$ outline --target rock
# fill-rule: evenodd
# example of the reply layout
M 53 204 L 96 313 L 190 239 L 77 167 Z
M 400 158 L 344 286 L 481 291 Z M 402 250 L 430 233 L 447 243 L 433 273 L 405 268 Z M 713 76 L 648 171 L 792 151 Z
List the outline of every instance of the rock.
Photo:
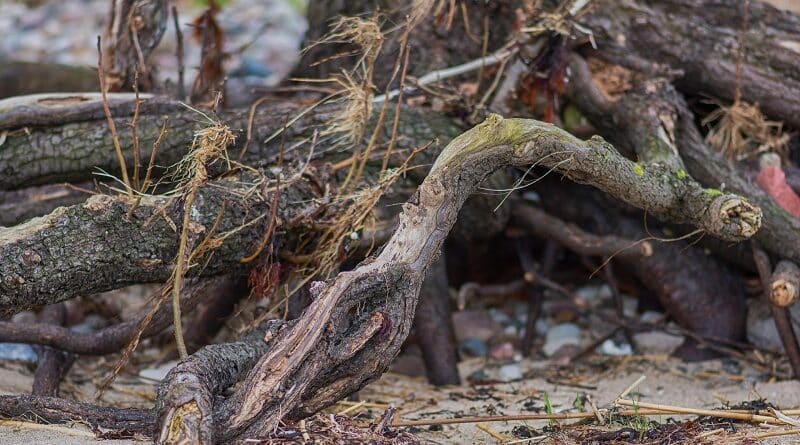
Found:
M 171 361 L 163 364 L 157 367 L 144 369 L 139 372 L 139 376 L 145 378 L 157 381 L 161 381 L 166 376 L 169 371 L 177 365 L 178 361 Z
M 747 322 L 747 339 L 754 345 L 760 348 L 768 350 L 782 353 L 784 349 L 773 320 L 769 304 L 762 298 L 752 299 L 747 303 L 749 304 Z M 795 332 L 800 332 L 800 324 L 796 321 L 800 320 L 800 305 L 795 304 L 790 307 L 791 317 L 794 321 L 793 323 Z
M 666 313 L 649 310 L 647 310 L 640 315 L 640 320 L 644 323 L 655 324 L 660 323 L 666 320 L 667 316 Z
M 28 344 L 16 343 L 0 343 L 0 360 L 7 361 L 14 361 L 30 363 L 36 363 L 38 359 L 36 351 Z
M 514 364 L 509 364 L 503 366 L 499 368 L 498 373 L 498 379 L 504 382 L 508 382 L 516 380 L 519 380 L 523 378 L 523 374 L 521 369 L 518 365 Z
M 551 328 L 546 335 L 545 343 L 542 349 L 545 355 L 549 357 L 556 353 L 562 346 L 569 345 L 578 346 L 581 342 L 581 330 L 577 325 L 570 323 L 562 323 Z
M 665 355 L 670 355 L 681 345 L 684 340 L 683 336 L 678 336 L 659 331 L 649 331 L 634 334 L 633 339 L 638 352 L 642 354 Z
M 503 332 L 503 326 L 494 321 L 486 311 L 478 311 L 466 310 L 452 313 L 452 318 L 457 341 L 462 342 L 469 338 L 474 338 L 485 342 L 490 338 Z
M 466 339 L 460 343 L 460 349 L 462 352 L 475 357 L 483 357 L 487 355 L 488 349 L 486 343 L 476 338 L 470 338 Z
M 425 364 L 423 359 L 420 355 L 405 353 L 397 357 L 391 366 L 389 371 L 396 373 L 414 377 L 424 376 L 426 375 Z
M 602 285 L 584 286 L 577 289 L 574 293 L 577 299 L 583 303 L 584 307 L 594 307 L 600 304 L 604 300 L 610 299 L 612 296 L 611 288 L 606 284 L 600 284 Z
M 514 349 L 513 345 L 509 342 L 505 342 L 498 344 L 491 347 L 488 354 L 490 358 L 500 362 L 507 362 L 512 360 L 514 356 Z
M 616 356 L 625 356 L 632 355 L 633 352 L 630 344 L 624 342 L 618 343 L 611 339 L 606 339 L 600 346 L 596 348 L 596 352 L 603 355 Z
M 504 312 L 494 308 L 490 308 L 488 312 L 492 320 L 497 323 L 504 326 L 511 325 L 512 321 L 510 316 Z

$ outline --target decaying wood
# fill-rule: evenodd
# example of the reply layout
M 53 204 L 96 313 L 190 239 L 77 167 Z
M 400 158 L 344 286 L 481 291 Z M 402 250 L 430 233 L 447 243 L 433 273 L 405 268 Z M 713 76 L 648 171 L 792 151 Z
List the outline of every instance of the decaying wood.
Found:
M 40 184 L 93 179 L 99 171 L 114 172 L 120 169 L 113 151 L 108 149 L 112 142 L 104 115 L 99 94 L 48 94 L 19 97 L 0 101 L 0 133 L 6 136 L 0 148 L 0 191 Z M 333 104 L 307 110 L 312 104 L 299 104 L 293 101 L 284 101 L 258 107 L 253 114 L 251 144 L 246 143 L 250 110 L 226 110 L 215 116 L 238 136 L 229 150 L 234 158 L 247 145 L 242 161 L 249 166 L 262 167 L 275 165 L 280 144 L 291 147 L 310 140 L 315 130 L 323 130 L 341 109 L 341 105 Z M 158 138 L 164 125 L 167 130 L 158 147 L 157 164 L 163 166 L 173 165 L 187 154 L 195 132 L 211 124 L 206 117 L 169 98 L 141 95 L 137 132 L 142 159 L 149 159 L 154 141 Z M 459 127 L 439 113 L 402 107 L 395 150 L 399 157 L 408 155 L 408 150 L 439 138 L 445 143 L 460 132 Z M 133 94 L 109 94 L 109 106 L 117 128 L 128 128 L 133 119 L 135 104 Z M 327 156 L 332 163 L 344 159 L 350 153 L 331 153 L 336 135 L 318 140 L 314 159 Z M 119 140 L 128 166 L 133 164 L 132 136 L 130 132 L 119 130 Z M 309 157 L 306 143 L 302 150 L 287 150 L 285 161 L 303 164 Z M 390 134 L 394 112 L 392 108 L 385 120 L 385 134 Z M 431 162 L 438 151 L 429 156 L 423 153 L 424 162 Z M 277 138 L 284 126 L 289 127 Z
M 794 263 L 790 261 L 784 260 L 777 264 L 771 278 L 771 286 L 770 299 L 773 304 L 782 307 L 789 307 L 800 298 L 800 268 Z
M 769 301 L 774 323 L 777 330 L 792 369 L 795 378 L 800 380 L 800 346 L 796 335 L 788 308 L 779 306 L 773 303 L 771 298 L 773 290 L 771 279 L 773 274 L 771 270 L 771 265 L 768 255 L 754 243 L 752 247 L 754 259 L 757 267 L 765 298 Z
M 800 260 L 800 220 L 794 218 L 776 204 L 769 195 L 755 185 L 746 169 L 729 162 L 722 153 L 715 151 L 706 144 L 695 123 L 694 117 L 684 102 L 671 86 L 662 80 L 648 81 L 631 90 L 615 101 L 609 101 L 592 81 L 587 66 L 579 59 L 575 58 L 570 66 L 574 74 L 568 90 L 569 96 L 603 135 L 607 134 L 610 140 L 622 147 L 639 152 L 639 147 L 646 147 L 654 156 L 662 156 L 685 164 L 683 178 L 692 178 L 709 187 L 707 193 L 722 193 L 721 187 L 747 197 L 763 211 L 763 228 L 755 235 L 759 242 L 768 250 L 786 258 Z M 682 168 L 674 172 L 677 176 Z M 655 162 L 663 162 L 654 157 Z
M 100 406 L 53 397 L 22 395 L 18 396 L 0 395 L 0 417 L 8 419 L 23 419 L 53 423 L 74 422 L 86 423 L 92 426 L 106 428 L 125 432 L 132 434 L 136 433 L 151 436 L 154 423 L 155 412 L 148 409 L 119 408 L 104 406 Z
M 131 91 L 136 80 L 141 91 L 152 91 L 154 79 L 152 69 L 149 63 L 149 56 L 159 43 L 166 29 L 168 13 L 168 2 L 164 0 L 113 0 L 111 4 L 110 19 L 103 38 L 102 64 L 105 84 L 110 91 Z
M 54 213 L 12 228 L 0 229 L 0 254 L 9 260 L 0 265 L 0 294 L 4 313 L 65 300 L 82 293 L 99 292 L 138 282 L 162 282 L 167 280 L 177 244 L 176 226 L 182 219 L 182 207 L 173 199 L 163 196 L 145 196 L 135 202 L 129 198 L 97 195 L 81 205 L 58 209 Z M 540 143 L 540 157 L 531 160 L 557 169 L 578 182 L 589 183 L 659 218 L 696 225 L 712 235 L 731 241 L 747 239 L 756 233 L 761 223 L 761 211 L 741 197 L 726 193 L 712 193 L 690 179 L 680 179 L 675 164 L 638 164 L 621 157 L 611 145 L 598 138 L 583 142 L 554 127 L 540 127 L 524 120 L 505 120 L 498 128 L 502 133 L 492 137 L 487 143 L 510 143 L 522 145 L 534 138 Z M 225 202 L 217 233 L 231 233 L 215 251 L 202 273 L 212 275 L 236 269 L 243 252 L 249 251 L 266 227 L 266 218 L 257 218 L 266 213 L 271 201 L 269 194 L 250 184 L 256 179 L 243 173 L 218 180 L 200 189 L 191 220 L 193 237 L 207 236 Z M 302 176 L 281 189 L 281 203 L 311 202 L 321 196 L 309 178 Z M 306 209 L 303 205 L 287 205 L 276 210 L 281 221 L 291 221 Z M 411 135 L 427 134 L 434 129 L 419 121 L 407 123 Z M 451 154 L 444 154 L 436 163 L 446 162 Z
M 521 204 L 515 207 L 515 224 L 544 239 L 554 239 L 581 254 L 612 258 L 622 266 L 616 269 L 627 271 L 637 278 L 661 304 L 675 321 L 686 329 L 702 336 L 730 341 L 740 341 L 745 335 L 746 308 L 743 282 L 739 274 L 713 256 L 707 255 L 702 249 L 690 246 L 689 242 L 663 242 L 652 238 L 652 234 L 642 229 L 641 216 L 632 218 L 611 210 L 614 204 L 583 187 L 559 183 L 558 187 L 543 183 L 543 211 Z M 708 358 L 711 351 L 698 349 L 694 341 L 690 340 L 677 352 L 682 358 L 694 360 Z M 594 234 L 563 220 L 581 222 L 582 226 L 592 227 Z

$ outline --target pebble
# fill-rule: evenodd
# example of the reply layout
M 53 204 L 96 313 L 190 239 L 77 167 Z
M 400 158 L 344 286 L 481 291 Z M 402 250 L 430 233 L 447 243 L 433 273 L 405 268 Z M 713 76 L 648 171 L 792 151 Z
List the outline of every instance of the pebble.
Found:
M 618 344 L 611 339 L 606 339 L 596 350 L 599 354 L 613 356 L 625 356 L 632 355 L 633 351 L 631 345 L 627 343 L 623 342 Z
M 640 332 L 633 335 L 633 340 L 636 345 L 638 351 L 643 354 L 664 355 L 672 354 L 682 343 L 684 339 L 682 336 L 673 335 L 660 331 L 650 331 L 646 332 Z
M 487 346 L 485 342 L 481 340 L 476 338 L 470 337 L 461 342 L 460 348 L 462 352 L 475 357 L 482 357 L 486 356 L 488 350 Z
M 647 323 L 654 324 L 660 323 L 666 320 L 667 316 L 666 314 L 658 311 L 647 310 L 640 315 L 640 319 L 643 323 Z
M 579 288 L 573 293 L 577 298 L 586 302 L 591 306 L 594 306 L 598 304 L 603 300 L 611 299 L 612 295 L 611 288 L 606 284 L 600 284 L 602 285 L 584 286 Z
M 35 350 L 29 344 L 13 343 L 0 343 L 0 360 L 7 361 L 13 361 L 31 363 L 36 363 L 38 359 L 38 356 Z
M 747 338 L 751 343 L 760 348 L 772 351 L 783 353 L 784 349 L 772 317 L 769 306 L 763 299 L 751 299 L 749 303 L 747 322 Z M 789 308 L 793 322 L 795 332 L 800 332 L 800 326 L 797 322 L 800 318 L 800 304 L 795 304 Z
M 578 346 L 581 342 L 581 330 L 577 325 L 570 323 L 563 323 L 553 327 L 549 330 L 547 332 L 544 345 L 542 349 L 545 355 L 549 357 L 556 353 L 562 346 L 571 345 Z
M 503 332 L 503 326 L 493 320 L 489 314 L 485 311 L 464 310 L 466 311 L 457 311 L 452 314 L 452 318 L 456 337 L 459 342 L 462 342 L 469 338 L 474 338 L 485 342 L 490 338 Z
M 523 374 L 521 369 L 518 365 L 514 364 L 509 364 L 503 366 L 499 368 L 498 373 L 498 377 L 500 381 L 507 382 L 513 381 L 515 380 L 519 380 L 523 378 Z
M 507 362 L 512 360 L 514 356 L 514 349 L 513 345 L 509 342 L 504 342 L 492 346 L 489 350 L 488 356 L 493 359 L 500 362 Z
M 144 369 L 139 372 L 139 376 L 152 380 L 159 381 L 163 380 L 169 371 L 177 365 L 178 361 L 171 361 L 163 364 L 157 367 Z

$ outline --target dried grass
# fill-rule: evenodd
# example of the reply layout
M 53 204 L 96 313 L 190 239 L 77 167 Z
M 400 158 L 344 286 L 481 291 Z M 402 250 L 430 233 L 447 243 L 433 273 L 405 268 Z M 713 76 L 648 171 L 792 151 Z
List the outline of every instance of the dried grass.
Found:
M 727 106 L 717 103 L 718 107 L 701 121 L 705 125 L 710 125 L 710 129 L 705 139 L 708 144 L 723 153 L 728 159 L 743 160 L 764 152 L 774 152 L 783 158 L 787 157 L 787 150 L 788 134 L 783 133 L 781 122 L 767 120 L 757 105 L 748 103 L 737 99 L 732 105 Z

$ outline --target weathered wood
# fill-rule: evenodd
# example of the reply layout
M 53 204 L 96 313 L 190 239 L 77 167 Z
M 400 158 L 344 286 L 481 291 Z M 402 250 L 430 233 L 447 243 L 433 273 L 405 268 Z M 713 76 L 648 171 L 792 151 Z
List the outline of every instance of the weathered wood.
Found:
M 592 12 L 581 21 L 592 31 L 599 51 L 588 51 L 611 62 L 638 69 L 648 64 L 655 69 L 666 66 L 682 73 L 674 81 L 680 91 L 700 96 L 712 96 L 732 102 L 737 86 L 736 64 L 740 31 L 744 29 L 740 85 L 743 100 L 758 104 L 767 115 L 800 129 L 800 17 L 790 12 L 779 10 L 764 2 L 753 0 L 745 3 L 737 0 L 602 0 L 593 3 Z M 743 14 L 745 5 L 749 5 L 746 23 Z
M 655 163 L 680 162 L 686 169 L 679 167 L 670 174 L 675 178 L 694 179 L 707 186 L 706 193 L 713 194 L 723 193 L 721 187 L 747 197 L 763 211 L 762 228 L 754 235 L 766 249 L 787 258 L 800 260 L 800 220 L 794 218 L 781 208 L 762 190 L 749 179 L 749 173 L 740 166 L 729 162 L 724 155 L 708 146 L 696 126 L 694 116 L 676 91 L 667 82 L 649 80 L 627 92 L 620 98 L 613 102 L 607 99 L 594 83 L 584 62 L 576 58 L 571 65 L 573 76 L 568 88 L 568 95 L 599 131 L 628 152 L 633 151 L 640 156 L 649 156 Z M 642 153 L 640 147 L 648 147 L 648 153 Z

